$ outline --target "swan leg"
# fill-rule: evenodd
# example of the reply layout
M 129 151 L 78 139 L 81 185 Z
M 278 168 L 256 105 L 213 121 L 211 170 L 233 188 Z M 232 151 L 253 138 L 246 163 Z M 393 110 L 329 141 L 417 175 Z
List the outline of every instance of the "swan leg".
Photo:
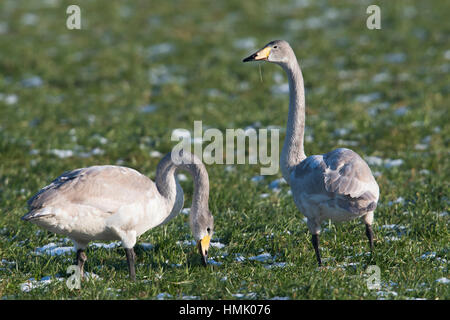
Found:
M 76 254 L 77 262 L 78 267 L 80 271 L 80 275 L 81 279 L 83 278 L 84 274 L 84 265 L 87 260 L 87 257 L 85 253 L 84 249 L 78 249 Z
M 315 252 L 319 267 L 322 266 L 321 258 L 319 248 L 319 234 L 313 234 L 311 240 L 312 244 L 314 248 Z
M 366 234 L 369 241 L 370 249 L 372 252 L 374 248 L 373 241 L 373 237 L 374 237 L 372 228 L 371 224 L 365 224 L 366 228 Z
M 135 260 L 136 256 L 134 251 L 133 248 L 125 248 L 125 249 L 127 260 L 129 270 L 130 278 L 133 282 L 134 281 L 136 280 L 135 265 Z
M 366 214 L 366 215 L 362 217 L 362 221 L 365 223 L 366 231 L 366 235 L 369 241 L 370 249 L 372 252 L 374 247 L 373 240 L 374 236 L 372 228 L 373 218 L 374 214 L 373 211 Z

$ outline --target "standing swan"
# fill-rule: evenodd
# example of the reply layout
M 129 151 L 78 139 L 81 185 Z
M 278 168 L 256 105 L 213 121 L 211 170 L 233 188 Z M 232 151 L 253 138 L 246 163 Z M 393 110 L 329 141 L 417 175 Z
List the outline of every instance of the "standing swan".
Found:
M 202 263 L 206 265 L 209 245 L 213 230 L 213 217 L 208 209 L 209 187 L 208 173 L 202 162 L 194 155 L 182 151 L 178 154 L 169 153 L 159 162 L 156 174 L 156 183 L 133 169 L 119 166 L 95 166 L 74 170 L 63 174 L 41 190 L 28 201 L 29 211 L 22 219 L 33 223 L 50 231 L 68 236 L 74 243 L 77 253 L 77 263 L 83 276 L 83 267 L 87 258 L 84 251 L 91 240 L 120 240 L 125 250 L 131 279 L 135 281 L 135 254 L 133 248 L 138 237 L 148 230 L 165 223 L 174 218 L 182 210 L 184 199 L 183 191 L 175 176 L 177 169 L 186 170 L 193 176 L 194 188 L 190 217 L 190 226 L 202 258 Z
M 366 226 L 366 234 L 368 238 L 371 250 L 373 249 L 373 233 L 372 229 L 373 213 L 376 208 L 379 195 L 379 189 L 378 185 L 365 161 L 357 154 L 351 150 L 344 148 L 340 148 L 325 154 L 306 157 L 304 151 L 305 97 L 302 73 L 294 52 L 286 41 L 277 40 L 269 43 L 262 49 L 242 61 L 244 62 L 261 60 L 275 63 L 281 66 L 287 74 L 289 81 L 289 109 L 285 141 L 282 151 L 280 167 L 284 178 L 290 185 L 295 203 L 298 208 L 307 218 L 307 225 L 312 235 L 312 242 L 319 266 L 322 265 L 319 248 L 319 238 L 321 222 L 327 219 L 334 221 L 346 221 L 360 217 Z

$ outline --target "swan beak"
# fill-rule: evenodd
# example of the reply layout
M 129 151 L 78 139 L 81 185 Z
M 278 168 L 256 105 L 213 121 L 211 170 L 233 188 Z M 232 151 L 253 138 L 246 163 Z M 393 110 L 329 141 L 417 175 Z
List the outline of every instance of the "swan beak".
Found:
M 268 60 L 269 55 L 271 50 L 271 47 L 266 47 L 262 49 L 251 55 L 243 60 L 243 62 L 256 61 L 264 60 Z
M 210 241 L 211 237 L 208 235 L 207 234 L 204 238 L 199 241 L 198 242 L 197 247 L 198 245 L 199 252 L 202 258 L 202 263 L 205 267 L 207 264 L 207 258 Z

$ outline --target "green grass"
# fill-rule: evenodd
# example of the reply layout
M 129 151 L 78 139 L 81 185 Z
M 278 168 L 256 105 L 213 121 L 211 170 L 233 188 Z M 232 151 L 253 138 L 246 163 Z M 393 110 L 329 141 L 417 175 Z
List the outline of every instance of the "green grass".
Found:
M 382 29 L 373 31 L 366 29 L 366 1 L 308 1 L 309 6 L 301 6 L 307 1 L 231 1 L 212 3 L 204 1 L 78 1 L 82 11 L 82 30 L 67 31 L 65 8 L 74 2 L 4 0 L 0 4 L 0 256 L 0 296 L 4 299 L 152 299 L 165 292 L 176 298 L 194 296 L 203 299 L 236 299 L 239 292 L 249 298 L 288 297 L 292 299 L 406 299 L 411 298 L 450 299 L 449 285 L 435 280 L 449 277 L 446 261 L 449 257 L 449 152 L 449 26 L 450 3 L 443 1 L 377 1 L 382 13 Z M 86 270 L 97 274 L 102 279 L 84 282 L 81 290 L 70 291 L 63 281 L 53 281 L 48 285 L 24 293 L 20 287 L 27 279 L 58 275 L 66 278 L 66 268 L 74 262 L 74 254 L 57 256 L 37 255 L 35 249 L 52 242 L 65 246 L 64 237 L 54 235 L 19 219 L 26 211 L 26 200 L 65 170 L 97 164 L 122 164 L 136 169 L 153 179 L 158 160 L 149 156 L 150 151 L 168 152 L 175 143 L 170 141 L 172 129 L 179 128 L 193 129 L 193 120 L 203 120 L 203 127 L 242 128 L 253 124 L 286 126 L 288 95 L 270 93 L 279 75 L 286 81 L 281 69 L 275 65 L 261 64 L 262 82 L 258 65 L 240 63 L 243 58 L 272 39 L 284 38 L 291 43 L 301 64 L 307 90 L 307 135 L 314 137 L 304 145 L 308 155 L 328 152 L 337 147 L 350 147 L 361 155 L 404 160 L 401 166 L 390 169 L 373 165 L 381 191 L 380 203 L 375 213 L 375 254 L 367 257 L 368 245 L 361 222 L 325 225 L 321 240 L 325 268 L 317 268 L 308 230 L 285 187 L 277 195 L 268 188 L 269 182 L 281 176 L 266 177 L 260 184 L 249 180 L 259 173 L 259 166 L 240 165 L 230 172 L 222 165 L 210 165 L 210 208 L 215 218 L 215 240 L 225 244 L 225 248 L 211 248 L 210 257 L 223 264 L 202 267 L 194 247 L 179 245 L 177 241 L 192 240 L 187 216 L 182 214 L 167 225 L 147 232 L 138 241 L 154 244 L 153 250 L 145 250 L 137 245 L 137 282 L 130 283 L 123 249 L 88 248 Z M 365 269 L 376 264 L 381 270 L 382 290 L 386 295 L 367 289 Z M 236 253 L 247 258 L 265 252 L 275 257 L 275 262 L 286 262 L 286 267 L 265 268 L 266 263 L 248 260 L 235 261 Z M 53 149 L 88 152 L 99 147 L 105 153 L 84 158 L 76 156 L 61 159 L 48 152 Z M 170 43 L 174 48 L 171 52 L 157 54 L 149 48 L 160 43 Z M 182 183 L 186 196 L 185 206 L 190 207 L 192 184 L 190 180 Z M 43 84 L 28 88 L 22 81 L 38 75 Z M 236 45 L 236 40 L 254 37 L 254 48 Z M 158 107 L 155 113 L 141 113 L 139 107 L 153 103 Z M 373 102 L 363 103 L 356 96 L 378 93 Z M 332 134 L 339 128 L 349 129 L 342 137 Z M 402 234 L 382 226 L 400 225 Z M 260 198 L 261 193 L 270 193 L 269 198 Z M 217 89 L 220 94 L 211 94 L 210 89 Z M 171 77 L 163 81 L 168 69 Z M 405 200 L 390 205 L 401 197 Z

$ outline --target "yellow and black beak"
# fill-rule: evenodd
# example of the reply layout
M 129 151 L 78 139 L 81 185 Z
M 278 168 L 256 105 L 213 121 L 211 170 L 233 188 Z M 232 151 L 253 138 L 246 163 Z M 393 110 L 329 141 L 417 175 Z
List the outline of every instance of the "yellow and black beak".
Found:
M 207 259 L 208 251 L 210 243 L 210 239 L 211 239 L 210 235 L 206 235 L 204 238 L 199 241 L 198 240 L 197 246 L 199 250 L 199 252 L 202 258 L 202 263 L 205 267 L 207 264 Z
M 264 60 L 268 60 L 269 55 L 271 50 L 271 47 L 266 47 L 262 49 L 242 60 L 244 61 L 242 62 L 259 61 Z

